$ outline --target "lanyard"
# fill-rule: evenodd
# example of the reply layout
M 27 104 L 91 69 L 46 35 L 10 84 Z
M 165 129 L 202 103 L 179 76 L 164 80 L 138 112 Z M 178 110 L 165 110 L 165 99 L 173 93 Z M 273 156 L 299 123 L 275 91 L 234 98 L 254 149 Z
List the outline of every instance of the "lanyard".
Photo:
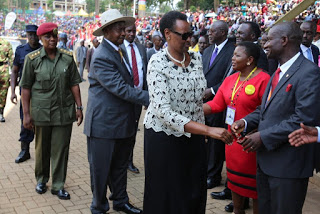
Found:
M 234 86 L 232 93 L 231 100 L 231 104 L 233 104 L 233 100 L 235 95 L 242 85 L 250 78 L 252 74 L 256 71 L 257 67 L 255 67 L 246 78 L 238 87 L 237 89 L 237 85 L 240 79 L 241 74 L 240 72 L 237 80 Z

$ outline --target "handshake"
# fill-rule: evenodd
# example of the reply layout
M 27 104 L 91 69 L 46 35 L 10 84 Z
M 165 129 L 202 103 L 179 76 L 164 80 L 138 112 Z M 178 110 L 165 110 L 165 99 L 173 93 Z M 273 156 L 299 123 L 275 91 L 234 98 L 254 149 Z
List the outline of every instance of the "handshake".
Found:
M 237 138 L 237 142 L 243 146 L 243 151 L 250 152 L 254 152 L 258 150 L 262 145 L 262 141 L 260 137 L 260 133 L 255 131 L 250 133 L 243 137 L 242 134 L 245 128 L 245 121 L 243 120 L 239 120 L 234 122 L 231 126 L 231 132 L 233 133 L 228 132 L 226 129 L 222 128 L 210 127 L 209 133 L 208 136 L 213 138 L 218 139 L 229 145 L 231 145 L 233 142 L 234 137 Z

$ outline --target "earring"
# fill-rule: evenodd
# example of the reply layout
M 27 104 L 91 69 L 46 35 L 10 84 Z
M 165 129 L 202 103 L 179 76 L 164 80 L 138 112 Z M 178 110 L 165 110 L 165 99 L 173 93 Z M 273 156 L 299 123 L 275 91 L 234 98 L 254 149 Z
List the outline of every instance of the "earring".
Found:
M 170 40 L 170 37 L 167 37 L 167 40 Z
M 250 62 L 247 62 L 247 65 L 250 66 Z

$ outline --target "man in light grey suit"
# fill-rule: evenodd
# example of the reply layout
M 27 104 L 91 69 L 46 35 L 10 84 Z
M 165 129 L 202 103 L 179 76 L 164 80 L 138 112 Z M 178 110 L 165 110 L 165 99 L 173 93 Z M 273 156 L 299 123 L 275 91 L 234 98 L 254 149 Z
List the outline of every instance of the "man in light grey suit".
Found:
M 244 119 L 236 121 L 231 128 L 233 132 L 239 133 L 246 129 L 247 133 L 257 128 L 256 132 L 245 137 L 242 143 L 244 151 L 250 152 L 257 151 L 257 188 L 260 214 L 281 214 L 285 213 L 296 214 L 301 214 L 307 190 L 308 182 L 309 177 L 313 175 L 313 171 L 316 166 L 315 145 L 311 144 L 298 147 L 292 147 L 288 141 L 288 135 L 293 131 L 299 128 L 301 122 L 313 126 L 317 124 L 320 120 L 320 114 L 319 110 L 320 102 L 320 74 L 319 67 L 307 59 L 299 52 L 302 39 L 302 33 L 298 25 L 292 22 L 286 22 L 274 26 L 268 33 L 268 40 L 264 46 L 266 50 L 268 57 L 278 60 L 280 66 L 271 78 L 262 99 L 261 105 L 252 113 L 246 116 Z
M 80 43 L 80 47 L 78 47 L 76 57 L 77 55 L 77 66 L 78 64 L 80 74 L 82 81 L 86 81 L 83 78 L 83 71 L 86 63 L 87 47 L 84 46 L 84 41 L 83 39 Z
M 135 109 L 136 104 L 147 106 L 149 102 L 148 92 L 141 89 L 135 88 L 133 77 L 119 47 L 123 43 L 125 36 L 125 27 L 132 25 L 136 20 L 132 17 L 123 17 L 117 9 L 110 9 L 102 14 L 101 19 L 101 27 L 92 33 L 96 36 L 104 36 L 103 41 L 95 51 L 92 57 L 88 79 L 90 84 L 85 122 L 84 127 L 84 132 L 87 136 L 88 158 L 90 167 L 91 185 L 93 196 L 92 204 L 90 209 L 92 213 L 105 213 L 110 209 L 106 195 L 108 185 L 111 192 L 110 200 L 113 200 L 113 209 L 117 211 L 122 211 L 126 213 L 142 213 L 142 211 L 130 204 L 126 189 L 127 185 L 127 172 L 128 160 L 135 137 L 136 130 Z
M 135 25 L 130 25 L 125 30 L 125 38 L 124 42 L 120 46 L 124 57 L 126 61 L 130 68 L 131 75 L 133 76 L 134 84 L 134 88 L 141 90 L 147 90 L 146 76 L 147 70 L 147 59 L 146 50 L 144 46 L 134 41 L 136 36 L 136 29 Z M 133 165 L 133 153 L 135 142 L 132 146 L 131 152 L 129 157 L 128 170 L 134 173 L 139 173 L 139 169 Z M 136 103 L 135 107 L 135 111 L 136 131 L 138 130 L 138 126 L 141 113 L 142 109 L 142 105 Z M 135 79 L 135 75 L 138 77 Z

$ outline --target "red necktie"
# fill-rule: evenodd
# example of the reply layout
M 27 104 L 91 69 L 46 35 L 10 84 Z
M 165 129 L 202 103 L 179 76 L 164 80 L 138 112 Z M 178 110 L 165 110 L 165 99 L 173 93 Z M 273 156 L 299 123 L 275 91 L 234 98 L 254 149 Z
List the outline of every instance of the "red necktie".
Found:
M 137 86 L 139 85 L 139 77 L 137 64 L 135 51 L 134 50 L 133 44 L 130 44 L 131 50 L 132 61 L 132 65 L 133 77 L 134 85 Z
M 273 92 L 277 85 L 279 81 L 279 75 L 281 71 L 280 68 L 278 68 L 275 73 L 274 77 L 273 77 L 271 85 L 271 89 L 269 93 L 268 100 L 268 102 L 271 97 Z

